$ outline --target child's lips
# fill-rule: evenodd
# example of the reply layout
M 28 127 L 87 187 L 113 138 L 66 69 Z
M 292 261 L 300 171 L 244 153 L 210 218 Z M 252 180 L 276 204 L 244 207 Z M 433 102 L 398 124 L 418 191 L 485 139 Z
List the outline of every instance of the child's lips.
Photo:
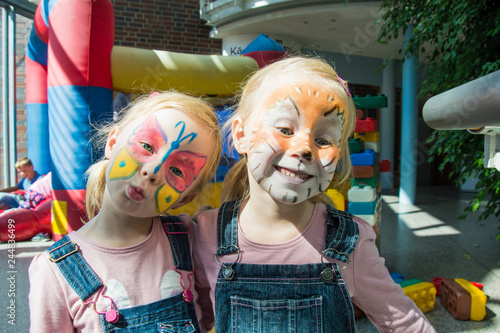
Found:
M 131 200 L 136 201 L 142 201 L 144 198 L 142 189 L 138 187 L 133 186 L 129 186 L 127 189 L 127 195 Z

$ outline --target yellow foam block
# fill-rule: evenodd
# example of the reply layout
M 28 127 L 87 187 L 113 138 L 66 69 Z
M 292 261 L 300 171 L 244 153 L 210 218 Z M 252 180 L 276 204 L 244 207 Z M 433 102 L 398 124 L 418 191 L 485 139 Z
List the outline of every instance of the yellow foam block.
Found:
M 379 142 L 379 132 L 377 131 L 375 132 L 355 132 L 354 134 L 354 138 L 359 138 L 365 142 Z
M 432 283 L 428 282 L 420 282 L 403 288 L 405 295 L 412 299 L 415 303 L 418 308 L 424 313 L 430 311 L 435 308 L 436 288 Z
M 343 211 L 345 211 L 345 199 L 344 197 L 338 190 L 334 189 L 327 189 L 325 193 L 333 202 L 336 209 Z
M 201 203 L 196 199 L 189 203 L 183 206 L 176 209 L 169 210 L 168 213 L 174 215 L 178 215 L 182 213 L 186 213 L 192 216 L 195 213 L 200 209 L 204 207 L 217 208 L 220 206 L 220 198 L 222 187 L 222 182 L 217 183 L 210 183 L 204 186 L 202 193 Z
M 458 278 L 454 280 L 468 291 L 471 297 L 471 309 L 470 320 L 479 321 L 483 320 L 486 315 L 486 309 L 485 305 L 487 300 L 486 296 L 481 290 L 465 279 Z

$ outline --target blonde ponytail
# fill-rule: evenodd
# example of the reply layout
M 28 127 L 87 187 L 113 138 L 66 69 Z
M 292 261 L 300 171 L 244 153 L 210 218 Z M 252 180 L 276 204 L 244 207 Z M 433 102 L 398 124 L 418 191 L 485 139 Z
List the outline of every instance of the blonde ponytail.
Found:
M 246 158 L 243 158 L 233 165 L 226 175 L 224 179 L 223 186 L 221 194 L 221 203 L 234 200 L 238 198 L 242 198 L 246 199 L 249 195 L 249 185 L 248 172 Z
M 109 160 L 103 160 L 96 163 L 90 167 L 87 171 L 88 178 L 86 190 L 86 209 L 89 220 L 95 217 L 101 209 L 103 197 L 105 189 L 106 183 L 106 176 L 105 178 L 107 163 L 108 165 Z

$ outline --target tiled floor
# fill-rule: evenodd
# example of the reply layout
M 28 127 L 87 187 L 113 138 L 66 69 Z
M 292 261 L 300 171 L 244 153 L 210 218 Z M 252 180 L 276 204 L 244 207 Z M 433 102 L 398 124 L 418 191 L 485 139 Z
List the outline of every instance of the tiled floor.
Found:
M 455 320 L 441 305 L 438 299 L 434 310 L 426 314 L 438 332 L 500 332 L 500 241 L 495 240 L 500 224 L 497 218 L 491 217 L 486 221 L 478 222 L 476 213 L 463 220 L 457 219 L 472 196 L 470 193 L 460 193 L 453 187 L 417 188 L 417 198 L 415 206 L 399 207 L 397 193 L 385 191 L 383 197 L 381 249 L 381 255 L 386 258 L 386 263 L 390 271 L 401 273 L 406 279 L 415 278 L 425 281 L 429 281 L 436 277 L 462 278 L 484 284 L 484 291 L 488 297 L 486 319 L 480 322 Z M 27 301 L 29 286 L 27 271 L 33 256 L 47 247 L 49 243 L 18 242 L 16 250 L 15 273 L 9 273 L 8 263 L 9 255 L 7 244 L 0 244 L 0 266 L 2 271 L 0 280 L 0 332 L 28 332 L 29 322 L 29 313 Z M 378 332 L 365 317 L 357 322 L 358 332 L 365 333 Z M 15 326 L 8 323 L 9 301 L 15 299 Z M 15 275 L 14 286 L 7 279 L 10 275 Z M 9 296 L 9 289 L 15 288 L 15 296 Z
M 435 277 L 462 278 L 484 284 L 484 292 L 488 296 L 486 318 L 480 322 L 455 320 L 446 310 L 437 298 L 435 309 L 425 314 L 438 332 L 500 332 L 500 241 L 495 240 L 500 228 L 499 219 L 491 216 L 485 221 L 477 222 L 477 214 L 471 214 L 464 220 L 458 219 L 467 203 L 474 196 L 470 193 L 464 193 L 450 187 L 428 187 L 418 188 L 415 206 L 399 206 L 397 192 L 384 191 L 381 231 L 381 254 L 385 259 L 390 272 L 400 272 L 406 279 L 415 278 L 429 282 Z M 358 331 L 364 333 L 378 332 L 372 324 L 365 318 L 357 322 Z

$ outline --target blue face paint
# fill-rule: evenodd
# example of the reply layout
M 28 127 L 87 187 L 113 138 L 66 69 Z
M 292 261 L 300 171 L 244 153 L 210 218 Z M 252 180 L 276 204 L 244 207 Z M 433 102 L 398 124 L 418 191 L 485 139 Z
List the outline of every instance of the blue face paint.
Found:
M 180 121 L 174 126 L 177 127 L 180 125 L 182 126 L 181 130 L 178 136 L 177 140 L 172 141 L 171 146 L 167 152 L 166 152 L 158 166 L 154 168 L 154 174 L 156 174 L 160 169 L 160 168 L 167 159 L 173 150 L 177 149 L 180 147 L 180 143 L 189 138 L 190 138 L 188 142 L 188 143 L 192 141 L 197 135 L 197 134 L 193 132 L 183 137 L 184 131 L 186 126 L 184 121 Z

